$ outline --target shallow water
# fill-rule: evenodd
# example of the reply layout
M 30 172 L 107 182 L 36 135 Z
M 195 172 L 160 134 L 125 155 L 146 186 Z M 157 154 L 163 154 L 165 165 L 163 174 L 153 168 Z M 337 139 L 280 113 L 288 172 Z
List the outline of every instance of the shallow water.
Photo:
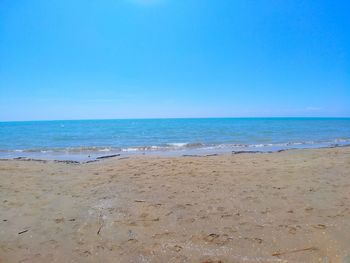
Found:
M 0 158 L 28 157 L 46 159 L 68 159 L 72 160 L 93 159 L 99 156 L 119 153 L 123 155 L 142 154 L 160 154 L 164 155 L 181 154 L 209 154 L 236 151 L 274 151 L 293 148 L 313 148 L 346 145 L 350 144 L 350 118 L 209 118 L 207 119 L 180 119 L 100 120 L 52 121 L 20 122 L 0 122 Z

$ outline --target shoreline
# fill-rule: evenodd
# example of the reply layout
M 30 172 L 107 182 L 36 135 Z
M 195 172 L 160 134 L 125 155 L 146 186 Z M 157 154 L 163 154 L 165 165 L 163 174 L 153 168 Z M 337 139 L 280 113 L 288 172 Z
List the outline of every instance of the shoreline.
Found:
M 200 157 L 223 156 L 227 155 L 248 154 L 266 154 L 279 153 L 288 151 L 301 150 L 311 150 L 326 149 L 343 148 L 350 147 L 350 144 L 343 145 L 329 146 L 310 148 L 295 148 L 281 149 L 273 151 L 252 151 L 254 150 L 238 151 L 218 152 L 203 154 L 169 154 L 170 150 L 167 154 L 162 154 L 159 152 L 155 152 L 147 154 L 143 153 L 133 154 L 126 154 L 122 155 L 121 153 L 114 154 L 98 155 L 94 158 L 90 160 L 84 161 L 78 161 L 67 159 L 41 159 L 26 157 L 0 158 L 0 161 L 25 161 L 44 162 L 42 163 L 50 162 L 72 164 L 86 164 L 95 162 L 99 162 L 108 159 L 114 159 L 118 157 L 119 160 L 142 156 L 143 157 L 171 158 L 184 157 Z M 171 152 L 179 153 L 175 150 Z

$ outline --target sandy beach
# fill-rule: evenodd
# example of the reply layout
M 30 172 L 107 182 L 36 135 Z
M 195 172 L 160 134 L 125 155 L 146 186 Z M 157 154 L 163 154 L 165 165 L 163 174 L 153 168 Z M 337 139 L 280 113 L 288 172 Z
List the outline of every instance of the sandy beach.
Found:
M 133 157 L 125 159 L 117 157 L 86 164 L 74 164 L 46 161 L 0 160 L 0 262 L 226 262 L 350 262 L 350 147 L 311 150 L 292 150 L 279 153 L 240 154 L 200 157 Z

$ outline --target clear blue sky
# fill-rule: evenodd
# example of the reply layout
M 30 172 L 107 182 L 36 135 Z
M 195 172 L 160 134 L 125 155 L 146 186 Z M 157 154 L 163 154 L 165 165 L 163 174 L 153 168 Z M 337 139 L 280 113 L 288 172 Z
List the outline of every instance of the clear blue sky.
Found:
M 107 118 L 198 117 L 275 116 L 350 116 L 350 3 L 346 1 L 322 0 L 316 1 L 280 0 L 75 0 L 0 0 L 0 120 L 86 119 Z

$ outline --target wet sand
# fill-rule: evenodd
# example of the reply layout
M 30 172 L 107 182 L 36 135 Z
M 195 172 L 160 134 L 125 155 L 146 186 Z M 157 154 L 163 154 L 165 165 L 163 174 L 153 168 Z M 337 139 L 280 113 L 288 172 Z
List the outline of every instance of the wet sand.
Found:
M 279 153 L 253 154 L 242 154 L 202 157 L 135 157 L 124 159 L 117 157 L 86 164 L 10 160 L 0 162 L 0 262 L 212 262 L 350 262 L 350 147 L 310 150 L 293 150 Z

